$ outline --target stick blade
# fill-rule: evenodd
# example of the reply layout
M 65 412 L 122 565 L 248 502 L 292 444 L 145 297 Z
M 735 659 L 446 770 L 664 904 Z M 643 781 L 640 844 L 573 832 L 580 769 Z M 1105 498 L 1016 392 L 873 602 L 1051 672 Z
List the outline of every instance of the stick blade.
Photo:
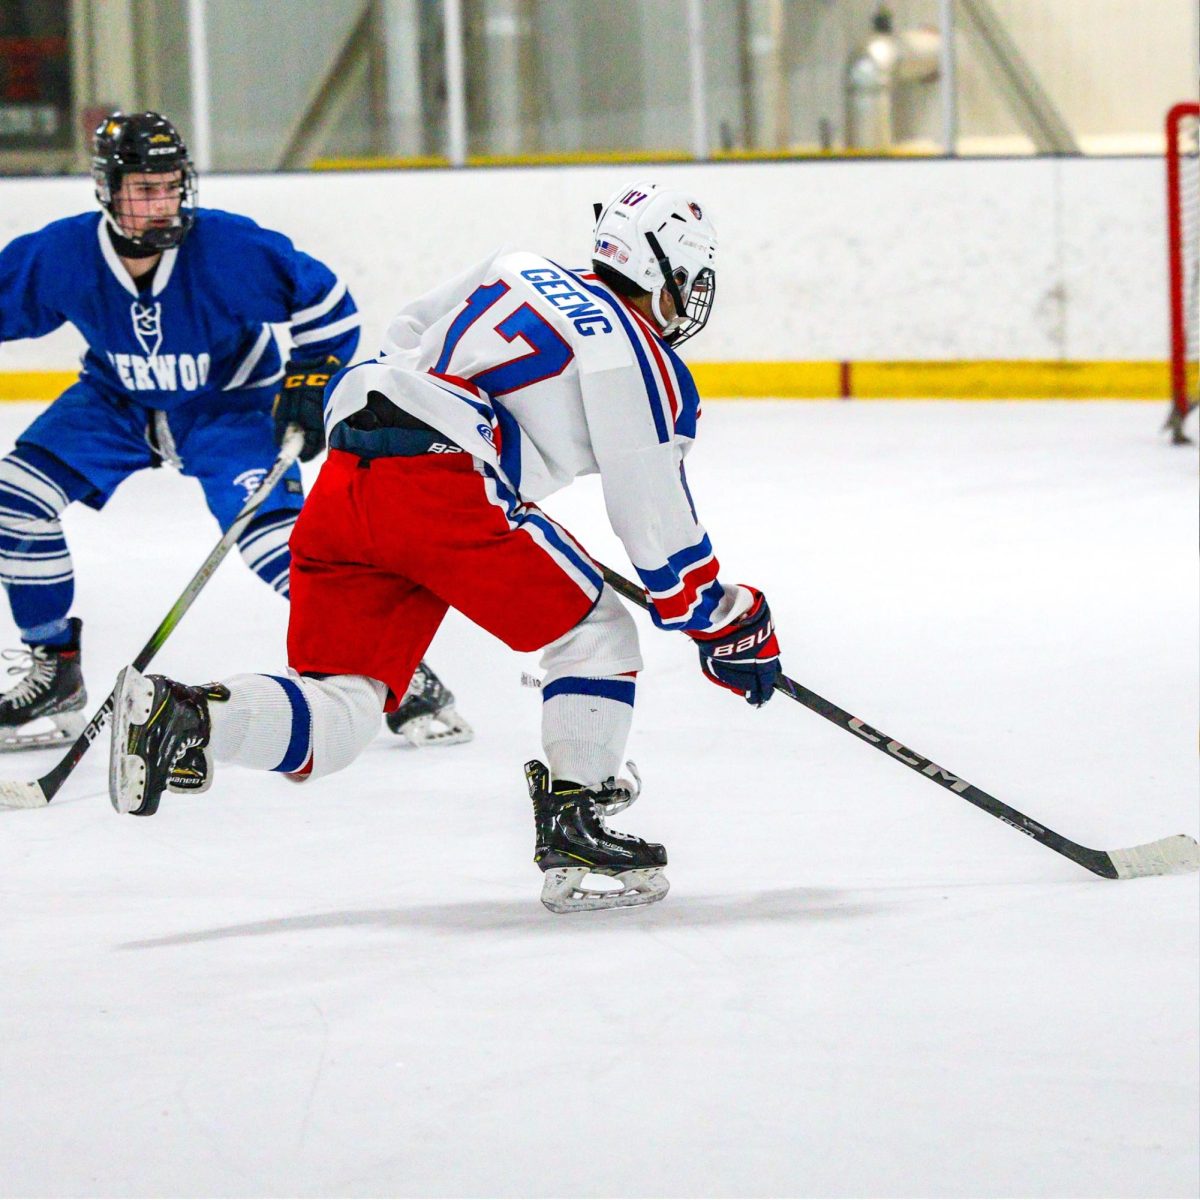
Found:
M 1188 835 L 1180 834 L 1125 849 L 1109 851 L 1108 855 L 1117 873 L 1117 878 L 1124 879 L 1160 875 L 1192 873 L 1200 870 L 1200 846 L 1195 838 Z
M 45 807 L 49 802 L 47 796 L 38 782 L 30 782 L 7 780 L 0 780 L 0 808 L 23 809 L 31 809 Z

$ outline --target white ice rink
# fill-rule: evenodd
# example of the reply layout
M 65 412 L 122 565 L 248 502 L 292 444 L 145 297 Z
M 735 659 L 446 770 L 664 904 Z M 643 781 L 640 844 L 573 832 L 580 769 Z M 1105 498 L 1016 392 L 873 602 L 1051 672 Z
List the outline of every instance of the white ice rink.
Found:
M 538 695 L 518 684 L 525 662 L 452 615 L 429 655 L 479 733 L 470 746 L 413 753 L 385 733 L 343 774 L 300 787 L 273 775 L 223 768 L 207 796 L 168 799 L 153 820 L 117 817 L 106 797 L 107 739 L 95 747 L 49 809 L 0 815 L 0 1194 L 115 1196 L 1196 1196 L 1198 1189 L 1198 878 L 1102 881 L 780 696 L 759 713 L 703 682 L 685 639 L 653 631 L 639 614 L 646 660 L 630 752 L 647 780 L 643 799 L 613 823 L 668 845 L 672 894 L 650 910 L 553 917 L 541 907 L 522 761 L 538 753 Z M 708 404 L 689 480 L 728 579 L 755 582 L 771 597 L 789 675 L 1069 838 L 1107 850 L 1198 828 L 1197 452 L 1163 443 L 1159 409 L 1143 404 L 743 403 Z M 196 483 L 162 469 L 133 478 L 104 512 L 68 511 L 91 703 L 96 706 L 217 539 Z M 202 595 L 155 665 L 190 682 L 284 665 L 285 608 L 233 558 Z M 597 555 L 627 570 L 589 481 L 546 503 Z M 7 777 L 36 778 L 58 758 L 45 752 L 0 758 Z M 0 447 L 8 446 L 35 408 L 1 406 Z M 0 643 L 17 640 L 5 608 Z

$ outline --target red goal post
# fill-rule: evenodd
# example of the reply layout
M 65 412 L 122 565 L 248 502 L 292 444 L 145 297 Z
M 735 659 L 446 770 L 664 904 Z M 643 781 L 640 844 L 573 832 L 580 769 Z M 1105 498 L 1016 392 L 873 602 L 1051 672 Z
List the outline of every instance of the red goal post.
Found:
M 1188 102 L 1173 105 L 1166 117 L 1166 159 L 1172 408 L 1167 423 L 1177 444 L 1187 441 L 1182 428 L 1187 414 L 1196 407 L 1200 383 L 1200 327 L 1200 305 L 1197 300 L 1200 293 L 1200 103 Z

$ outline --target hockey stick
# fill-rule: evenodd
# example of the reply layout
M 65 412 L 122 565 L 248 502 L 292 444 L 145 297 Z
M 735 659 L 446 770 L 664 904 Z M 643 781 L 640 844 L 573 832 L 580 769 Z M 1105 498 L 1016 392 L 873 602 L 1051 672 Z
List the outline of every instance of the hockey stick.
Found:
M 1125 849 L 1104 851 L 1088 848 L 1063 837 L 874 728 L 784 675 L 775 682 L 775 689 L 915 771 L 1092 872 L 1108 879 L 1124 879 L 1154 875 L 1189 873 L 1200 869 L 1200 846 L 1195 839 L 1183 833 Z M 643 589 L 602 565 L 603 578 L 616 592 L 646 610 L 650 604 Z
M 198 570 L 133 662 L 137 670 L 144 670 L 174 630 L 253 516 L 298 456 L 304 441 L 304 432 L 292 425 L 286 433 L 278 456 L 262 482 L 242 507 L 237 516 Z M 35 781 L 0 780 L 0 808 L 39 808 L 48 805 L 100 733 L 112 712 L 114 696 L 111 692 L 62 759 L 47 773 Z

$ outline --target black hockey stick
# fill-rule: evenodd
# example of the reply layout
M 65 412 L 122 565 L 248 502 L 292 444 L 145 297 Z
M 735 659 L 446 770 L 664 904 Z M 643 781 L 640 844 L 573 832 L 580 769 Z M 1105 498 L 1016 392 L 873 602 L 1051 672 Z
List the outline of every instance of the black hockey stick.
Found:
M 292 425 L 285 436 L 279 454 L 270 470 L 201 566 L 133 662 L 138 671 L 144 670 L 174 630 L 253 516 L 298 456 L 304 441 L 304 432 Z M 39 808 L 48 804 L 81 760 L 110 717 L 114 705 L 111 692 L 62 759 L 47 773 L 33 782 L 0 780 L 0 808 Z
M 1153 875 L 1186 873 L 1200 870 L 1200 846 L 1195 839 L 1183 833 L 1125 849 L 1105 851 L 1088 848 L 1063 837 L 855 717 L 784 675 L 775 684 L 775 689 L 901 763 L 1092 872 L 1108 879 L 1123 879 Z M 649 601 L 642 588 L 603 566 L 604 579 L 616 592 L 643 608 L 649 608 Z

